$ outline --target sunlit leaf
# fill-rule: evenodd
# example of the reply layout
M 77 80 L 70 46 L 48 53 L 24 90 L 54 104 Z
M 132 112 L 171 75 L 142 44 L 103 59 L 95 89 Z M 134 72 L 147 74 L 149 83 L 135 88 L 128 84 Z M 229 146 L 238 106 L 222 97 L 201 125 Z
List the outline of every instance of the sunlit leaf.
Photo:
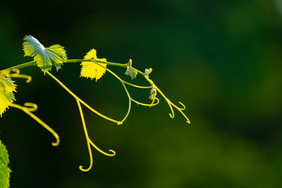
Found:
M 57 44 L 55 45 L 50 46 L 49 48 L 45 48 L 37 39 L 29 35 L 24 38 L 23 48 L 25 55 L 25 56 L 29 56 L 34 57 L 34 61 L 36 62 L 38 67 L 44 72 L 48 71 L 52 68 L 53 64 L 55 66 L 57 71 L 58 71 L 66 60 L 67 59 L 66 52 L 63 47 Z
M 8 166 L 9 162 L 8 151 L 7 153 L 6 147 L 1 143 L 1 139 L 0 141 L 0 187 L 3 188 L 8 188 L 9 186 L 10 173 L 11 171 Z
M 81 75 L 79 76 L 92 79 L 96 78 L 96 81 L 101 78 L 106 71 L 106 68 L 107 64 L 98 62 L 100 65 L 94 62 L 85 61 L 81 63 L 82 66 L 81 71 Z M 102 62 L 106 62 L 106 58 L 98 59 L 96 55 L 96 51 L 95 49 L 91 49 L 85 56 L 84 59 L 91 59 L 96 60 Z
M 12 104 L 15 99 L 13 93 L 14 92 L 16 91 L 16 86 L 12 80 L 7 78 L 0 78 L 0 117 L 3 114 L 10 104 Z

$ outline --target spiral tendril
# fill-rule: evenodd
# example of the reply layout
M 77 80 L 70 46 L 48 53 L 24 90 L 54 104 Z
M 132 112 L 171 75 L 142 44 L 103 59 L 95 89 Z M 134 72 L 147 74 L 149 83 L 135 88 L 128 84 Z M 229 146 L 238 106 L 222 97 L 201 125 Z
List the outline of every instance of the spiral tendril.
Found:
M 24 104 L 25 108 L 29 111 L 32 112 L 36 111 L 38 108 L 37 104 L 28 102 L 27 102 L 25 103 Z
M 20 74 L 20 70 L 16 68 L 12 68 L 14 69 L 10 69 L 2 70 L 1 73 L 2 74 L 6 77 L 11 78 L 21 78 L 26 79 L 26 83 L 30 83 L 32 79 L 32 77 L 28 75 L 22 74 Z

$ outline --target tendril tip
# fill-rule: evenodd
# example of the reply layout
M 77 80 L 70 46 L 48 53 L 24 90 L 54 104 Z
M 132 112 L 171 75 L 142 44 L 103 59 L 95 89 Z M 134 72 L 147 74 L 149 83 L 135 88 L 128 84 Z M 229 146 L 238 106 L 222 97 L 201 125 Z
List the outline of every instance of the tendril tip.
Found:
M 82 172 L 86 172 L 90 171 L 91 167 L 90 167 L 87 169 L 83 169 L 83 166 L 81 165 L 80 164 L 79 168 Z
M 109 152 L 113 153 L 112 154 L 108 156 L 115 156 L 116 154 L 117 153 L 113 150 L 109 150 Z
M 56 142 L 52 142 L 51 145 L 54 146 L 58 146 L 60 142 L 59 138 L 55 138 L 57 139 Z

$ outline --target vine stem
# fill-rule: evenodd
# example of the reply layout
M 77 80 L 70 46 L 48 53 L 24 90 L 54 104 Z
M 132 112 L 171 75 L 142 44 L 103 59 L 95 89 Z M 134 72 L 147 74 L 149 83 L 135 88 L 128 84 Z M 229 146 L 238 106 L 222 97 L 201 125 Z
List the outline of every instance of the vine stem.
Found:
M 147 106 L 151 106 L 153 105 L 148 105 L 137 101 L 131 98 L 124 84 L 126 84 L 137 88 L 146 89 L 155 87 L 168 104 L 171 111 L 172 112 L 168 115 L 172 118 L 174 118 L 174 112 L 173 107 L 177 109 L 184 117 L 185 118 L 187 123 L 189 124 L 191 123 L 187 116 L 184 114 L 183 110 L 185 110 L 185 106 L 180 102 L 178 103 L 183 106 L 182 107 L 178 107 L 167 98 L 164 94 L 154 83 L 149 77 L 150 76 L 137 69 L 134 70 L 136 70 L 138 74 L 142 75 L 150 84 L 150 86 L 141 86 L 130 83 L 123 80 L 118 76 L 112 72 L 112 71 L 105 67 L 100 64 L 101 63 L 113 66 L 127 68 L 128 64 L 117 63 L 105 61 L 101 61 L 94 59 L 69 59 L 64 62 L 65 63 L 78 63 L 84 61 L 94 62 L 95 63 L 105 68 L 115 77 L 121 82 L 125 90 L 130 101 L 134 102 L 141 105 Z M 84 105 L 92 111 L 98 115 L 110 121 L 114 122 L 118 124 L 122 124 L 122 123 L 126 118 L 121 121 L 113 120 L 113 119 L 106 116 L 105 116 L 92 108 L 79 98 L 55 77 L 49 72 L 45 72 L 62 86 L 65 90 L 69 93 L 77 100 L 78 100 Z M 36 66 L 36 63 L 33 61 L 31 61 L 1 70 L 0 71 L 5 71 L 10 70 L 19 69 L 31 66 Z M 130 110 L 130 104 L 129 106 L 129 112 Z M 127 118 L 128 114 L 127 112 L 126 116 Z
M 127 64 L 118 63 L 110 62 L 107 61 L 107 62 L 97 60 L 89 59 L 69 59 L 64 62 L 65 63 L 78 63 L 84 61 L 88 61 L 92 62 L 94 61 L 99 63 L 103 63 L 108 65 L 121 67 L 126 68 Z M 0 71 L 0 72 L 3 71 L 15 69 L 21 69 L 27 67 L 33 66 L 37 66 L 35 61 L 30 61 L 28 62 L 27 62 L 14 66 L 1 70 Z
M 36 66 L 36 63 L 34 61 L 31 61 L 24 63 L 14 66 L 1 70 L 0 72 L 3 71 L 17 69 L 19 69 L 32 66 Z
M 83 61 L 87 61 L 94 62 L 92 61 L 96 62 L 106 64 L 108 65 L 121 67 L 126 68 L 127 66 L 127 64 L 118 63 L 106 61 L 105 63 L 105 61 L 101 61 L 94 59 L 69 59 L 64 63 L 79 63 Z

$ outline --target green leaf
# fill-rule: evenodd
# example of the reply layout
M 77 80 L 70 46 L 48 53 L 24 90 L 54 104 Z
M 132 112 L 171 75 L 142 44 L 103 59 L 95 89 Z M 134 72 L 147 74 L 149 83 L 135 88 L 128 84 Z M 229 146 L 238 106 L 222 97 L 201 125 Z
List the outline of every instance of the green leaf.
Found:
M 132 66 L 132 60 L 130 59 L 127 65 L 127 68 L 125 74 L 126 75 L 130 76 L 132 80 L 135 79 L 138 73 L 138 71 L 134 68 Z
M 8 153 L 6 147 L 1 143 L 1 139 L 0 141 L 0 187 L 3 188 L 8 188 L 9 186 L 10 173 L 11 171 L 8 166 L 9 162 L 9 160 Z
M 15 99 L 13 92 L 17 91 L 16 90 L 16 86 L 12 80 L 8 78 L 0 78 L 0 117 L 3 114 L 10 104 L 12 104 Z
M 55 66 L 57 71 L 58 71 L 66 60 L 67 58 L 66 52 L 63 47 L 57 44 L 55 45 L 50 46 L 49 48 L 45 48 L 37 39 L 29 35 L 24 38 L 23 48 L 25 55 L 25 56 L 29 56 L 34 57 L 34 61 L 36 62 L 38 67 L 44 72 L 48 71 L 52 68 L 53 64 Z

